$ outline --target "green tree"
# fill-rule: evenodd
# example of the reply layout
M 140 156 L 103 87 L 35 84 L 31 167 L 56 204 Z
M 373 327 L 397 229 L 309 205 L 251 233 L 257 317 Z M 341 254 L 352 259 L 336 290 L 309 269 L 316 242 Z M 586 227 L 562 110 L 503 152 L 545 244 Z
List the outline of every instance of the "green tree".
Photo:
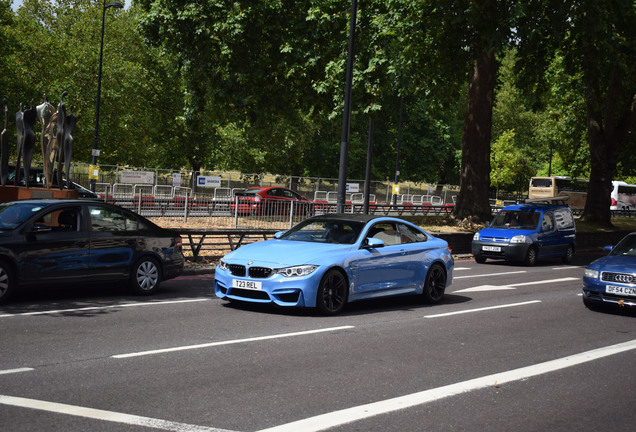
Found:
M 542 73 L 555 55 L 562 55 L 566 72 L 571 76 L 580 76 L 583 100 L 585 104 L 587 140 L 590 153 L 590 182 L 583 219 L 611 227 L 610 196 L 611 180 L 616 175 L 619 155 L 625 151 L 624 146 L 634 142 L 629 136 L 633 129 L 636 106 L 636 9 L 633 0 L 617 0 L 602 2 L 583 0 L 564 2 L 553 0 L 538 0 L 524 5 L 525 10 L 524 23 L 520 27 L 521 51 L 527 65 L 525 69 L 526 75 L 533 75 L 538 71 Z M 634 154 L 633 148 L 627 152 Z

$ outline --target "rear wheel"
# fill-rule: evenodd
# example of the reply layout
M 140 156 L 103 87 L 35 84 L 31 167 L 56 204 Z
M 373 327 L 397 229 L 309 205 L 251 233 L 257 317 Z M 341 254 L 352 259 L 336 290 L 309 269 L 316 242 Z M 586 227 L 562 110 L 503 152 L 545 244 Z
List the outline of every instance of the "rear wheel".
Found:
M 565 263 L 571 263 L 574 255 L 574 249 L 572 245 L 569 245 L 564 256 L 562 257 L 562 261 Z
M 423 295 L 425 302 L 433 304 L 439 302 L 444 295 L 447 278 L 446 272 L 441 264 L 436 263 L 431 266 L 426 277 L 423 289 Z
M 130 288 L 135 294 L 142 295 L 149 295 L 155 293 L 160 285 L 161 277 L 161 271 L 157 262 L 154 258 L 148 257 L 143 257 L 134 265 L 132 275 L 131 273 Z
M 320 283 L 317 294 L 316 305 L 319 312 L 324 315 L 335 315 L 341 312 L 346 304 L 348 292 L 346 279 L 342 273 L 335 269 L 331 269 L 323 277 Z
M 15 283 L 13 272 L 11 268 L 6 262 L 0 261 L 0 303 L 6 302 L 12 293 Z

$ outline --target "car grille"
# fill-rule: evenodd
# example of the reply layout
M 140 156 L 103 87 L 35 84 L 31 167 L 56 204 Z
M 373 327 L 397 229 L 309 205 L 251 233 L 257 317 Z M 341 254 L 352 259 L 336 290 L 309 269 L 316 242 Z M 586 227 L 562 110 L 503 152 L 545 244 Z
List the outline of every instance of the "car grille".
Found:
M 244 277 L 246 274 L 246 268 L 244 265 L 230 264 L 228 266 L 229 269 L 231 274 L 235 276 Z
M 497 237 L 487 236 L 483 236 L 479 238 L 482 241 L 492 242 L 501 243 L 509 243 L 509 239 L 505 237 Z
M 238 297 L 253 299 L 262 300 L 270 300 L 269 296 L 266 292 L 260 291 L 240 289 L 236 288 L 232 288 L 229 294 Z
M 273 269 L 265 267 L 251 267 L 246 270 L 246 266 L 242 265 L 234 264 L 229 264 L 228 267 L 232 275 L 240 277 L 244 277 L 249 273 L 249 277 L 256 278 L 267 278 L 273 274 Z
M 636 284 L 636 275 L 624 273 L 606 272 L 601 272 L 601 280 L 607 282 L 612 282 L 626 284 Z
M 270 268 L 260 267 L 250 267 L 249 270 L 249 276 L 253 278 L 265 278 L 269 277 L 272 273 L 274 271 Z

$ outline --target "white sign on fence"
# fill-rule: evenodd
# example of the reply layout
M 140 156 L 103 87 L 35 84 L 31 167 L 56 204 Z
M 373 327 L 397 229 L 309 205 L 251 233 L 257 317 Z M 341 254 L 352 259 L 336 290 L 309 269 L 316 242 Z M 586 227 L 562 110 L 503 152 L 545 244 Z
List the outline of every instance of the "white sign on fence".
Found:
M 346 186 L 346 192 L 356 193 L 359 192 L 359 183 L 347 183 Z
M 122 171 L 120 174 L 120 179 L 121 183 L 144 184 L 154 184 L 154 172 L 142 171 Z
M 206 187 L 220 187 L 221 185 L 221 177 L 217 176 L 198 176 L 197 179 L 197 186 Z
M 181 173 L 173 173 L 173 186 L 176 187 L 181 185 Z

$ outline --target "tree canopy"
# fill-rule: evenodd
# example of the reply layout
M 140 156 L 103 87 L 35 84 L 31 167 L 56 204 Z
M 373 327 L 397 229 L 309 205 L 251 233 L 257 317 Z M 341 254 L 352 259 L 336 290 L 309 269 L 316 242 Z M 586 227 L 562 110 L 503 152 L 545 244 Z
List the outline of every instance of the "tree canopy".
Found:
M 496 193 L 525 193 L 529 176 L 546 173 L 590 177 L 590 192 L 584 217 L 609 225 L 609 186 L 612 179 L 636 180 L 636 157 L 633 134 L 636 84 L 636 7 L 632 0 L 593 1 L 533 0 L 526 2 L 486 0 L 366 0 L 358 5 L 348 177 L 363 178 L 366 159 L 369 117 L 375 123 L 372 176 L 376 181 L 394 178 L 398 137 L 401 130 L 399 180 L 461 184 L 455 215 L 490 218 L 489 199 Z M 329 177 L 337 177 L 351 1 L 341 0 L 136 0 L 126 9 L 106 10 L 100 130 L 100 164 L 151 166 Z M 80 118 L 75 134 L 75 160 L 89 161 L 93 134 L 102 3 L 89 0 L 27 0 L 14 12 L 7 0 L 0 0 L 0 97 L 7 98 L 11 114 L 22 104 L 39 103 L 45 93 L 54 106 L 64 90 L 69 92 L 67 103 Z

